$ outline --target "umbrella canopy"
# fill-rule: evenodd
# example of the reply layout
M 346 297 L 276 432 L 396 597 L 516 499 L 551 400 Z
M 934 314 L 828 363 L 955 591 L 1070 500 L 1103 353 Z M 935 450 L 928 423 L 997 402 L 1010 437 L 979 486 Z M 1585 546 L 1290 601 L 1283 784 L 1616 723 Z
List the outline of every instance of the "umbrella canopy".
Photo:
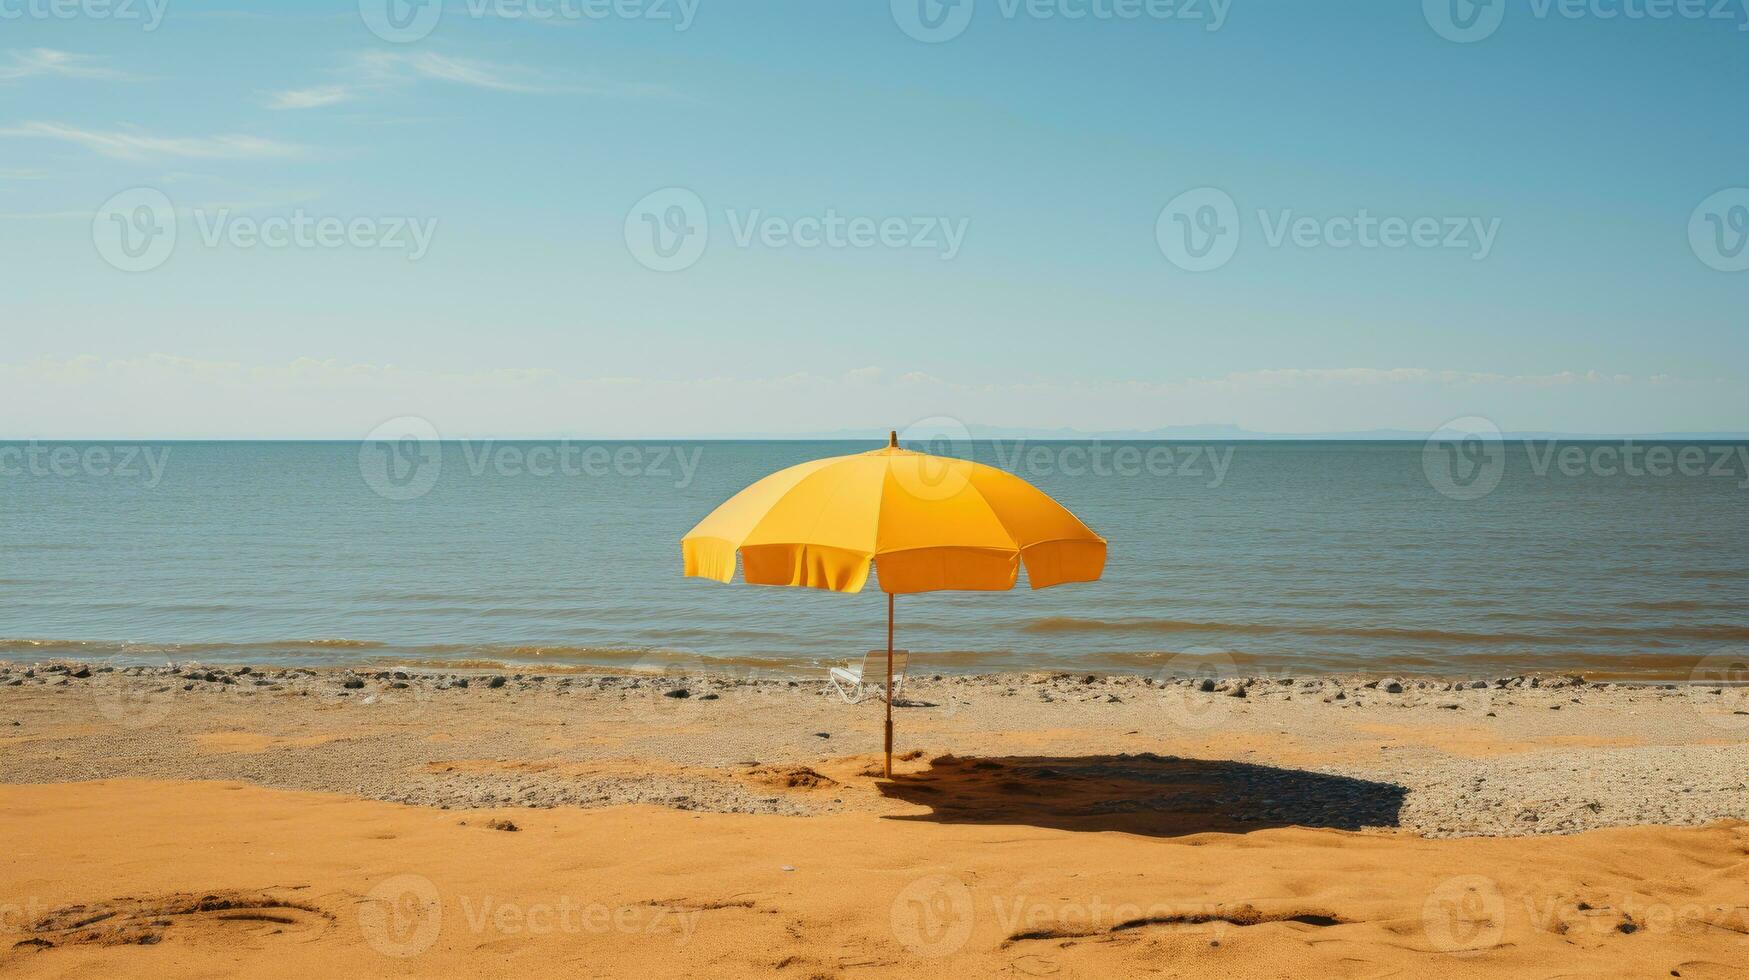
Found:
M 886 774 L 891 777 L 893 595 L 946 590 L 998 591 L 1013 588 L 1023 565 L 1032 589 L 1099 579 L 1106 559 L 1107 542 L 1049 496 L 1012 474 L 978 463 L 901 449 L 894 433 L 885 449 L 798 464 L 761 479 L 719 506 L 682 538 L 684 575 L 732 582 L 739 556 L 744 580 L 751 584 L 807 587 L 854 593 L 864 588 L 872 562 L 881 590 L 888 594 L 886 713 Z
M 684 574 L 730 582 L 739 552 L 744 578 L 750 584 L 800 586 L 855 593 L 864 588 L 872 561 L 881 590 L 893 595 L 945 590 L 1000 591 L 1014 587 L 1023 564 L 1032 589 L 1099 579 L 1105 562 L 1107 542 L 1049 496 L 1012 474 L 983 464 L 901 449 L 893 436 L 887 449 L 802 463 L 765 477 L 726 501 L 682 538 Z

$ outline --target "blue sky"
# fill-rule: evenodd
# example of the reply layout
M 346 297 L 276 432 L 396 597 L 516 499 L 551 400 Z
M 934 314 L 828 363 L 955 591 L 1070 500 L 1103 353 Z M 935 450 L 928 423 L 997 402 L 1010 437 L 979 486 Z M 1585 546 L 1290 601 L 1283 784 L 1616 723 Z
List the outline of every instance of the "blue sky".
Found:
M 1749 271 L 1737 271 L 1749 205 L 1748 15 L 1740 4 L 1621 5 L 1620 0 L 1456 9 L 1504 19 L 1473 43 L 1442 37 L 1440 3 L 962 0 L 960 33 L 928 43 L 902 29 L 919 0 L 872 3 L 546 0 L 448 3 L 425 36 L 398 43 L 371 31 L 376 2 L 237 2 L 60 0 L 75 16 L 52 16 L 49 0 L 0 0 L 0 437 L 359 437 L 387 417 L 420 415 L 446 435 L 675 435 L 897 426 L 931 415 L 990 425 L 1133 429 L 1211 422 L 1291 432 L 1432 428 L 1458 416 L 1485 416 L 1507 430 L 1623 431 L 1742 430 L 1749 415 Z M 141 188 L 170 203 L 175 246 L 141 272 L 116 267 L 104 241 L 116 195 L 133 215 Z M 1175 201 L 1202 187 L 1226 196 L 1231 256 L 1196 272 L 1174 261 Z M 1426 244 L 1345 248 L 1361 215 L 1440 229 Z M 697 236 L 684 268 L 661 272 L 639 235 L 676 217 Z M 261 246 L 275 220 L 365 224 L 348 241 Z M 903 230 L 863 247 L 807 244 L 832 219 Z

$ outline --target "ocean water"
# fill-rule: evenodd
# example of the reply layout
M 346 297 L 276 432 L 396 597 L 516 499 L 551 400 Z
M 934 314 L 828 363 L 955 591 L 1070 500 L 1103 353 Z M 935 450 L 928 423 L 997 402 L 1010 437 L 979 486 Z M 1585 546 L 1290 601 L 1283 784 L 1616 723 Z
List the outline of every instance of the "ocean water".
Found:
M 352 443 L 169 443 L 0 443 L 0 657 L 313 664 L 348 662 L 576 664 L 659 667 L 710 661 L 779 672 L 852 657 L 885 643 L 884 596 L 872 585 L 858 596 L 683 579 L 677 539 L 715 505 L 764 474 L 799 461 L 875 448 L 862 442 L 443 443 L 441 449 Z M 1518 669 L 1583 670 L 1598 676 L 1686 677 L 1700 661 L 1749 651 L 1749 446 L 1741 443 L 1511 443 L 1490 447 L 1356 442 L 1089 443 L 989 441 L 959 449 L 1030 479 L 1111 541 L 1104 581 L 1037 591 L 899 596 L 898 639 L 924 671 L 1050 668 L 1174 673 L 1182 664 L 1230 661 L 1242 669 L 1317 672 L 1386 670 L 1477 677 Z

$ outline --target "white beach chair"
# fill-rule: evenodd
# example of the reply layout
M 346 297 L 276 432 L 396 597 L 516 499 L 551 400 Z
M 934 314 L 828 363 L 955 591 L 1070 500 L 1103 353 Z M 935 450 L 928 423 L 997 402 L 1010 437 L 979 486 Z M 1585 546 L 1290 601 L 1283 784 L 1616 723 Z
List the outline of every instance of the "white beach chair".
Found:
M 853 704 L 885 693 L 887 650 L 868 651 L 861 663 L 829 668 L 828 688 L 837 692 L 846 703 Z M 909 651 L 895 650 L 892 655 L 894 698 L 904 689 Z

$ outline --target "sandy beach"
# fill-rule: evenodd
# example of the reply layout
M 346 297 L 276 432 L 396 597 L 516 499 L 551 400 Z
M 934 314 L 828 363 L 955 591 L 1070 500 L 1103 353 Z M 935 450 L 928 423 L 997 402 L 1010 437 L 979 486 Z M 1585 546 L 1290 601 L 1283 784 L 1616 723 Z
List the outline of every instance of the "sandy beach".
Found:
M 1742 126 L 1749 0 L 1454 0 L 1334 4 L 1205 0 L 987 0 L 726 4 L 667 0 L 0 0 L 0 269 L 0 980 L 541 980 L 1126 980 L 1749 979 L 1749 129 Z
M 0 835 L 13 844 L 0 868 L 0 965 L 24 976 L 382 974 L 930 976 L 950 973 L 1082 976 L 1740 976 L 1748 943 L 1749 703 L 1736 688 L 1599 683 L 1576 677 L 1260 677 L 1202 681 L 1054 673 L 919 678 L 895 711 L 901 759 L 892 782 L 879 778 L 879 703 L 848 705 L 823 693 L 817 676 L 252 668 L 183 665 L 154 668 L 48 664 L 0 669 Z

